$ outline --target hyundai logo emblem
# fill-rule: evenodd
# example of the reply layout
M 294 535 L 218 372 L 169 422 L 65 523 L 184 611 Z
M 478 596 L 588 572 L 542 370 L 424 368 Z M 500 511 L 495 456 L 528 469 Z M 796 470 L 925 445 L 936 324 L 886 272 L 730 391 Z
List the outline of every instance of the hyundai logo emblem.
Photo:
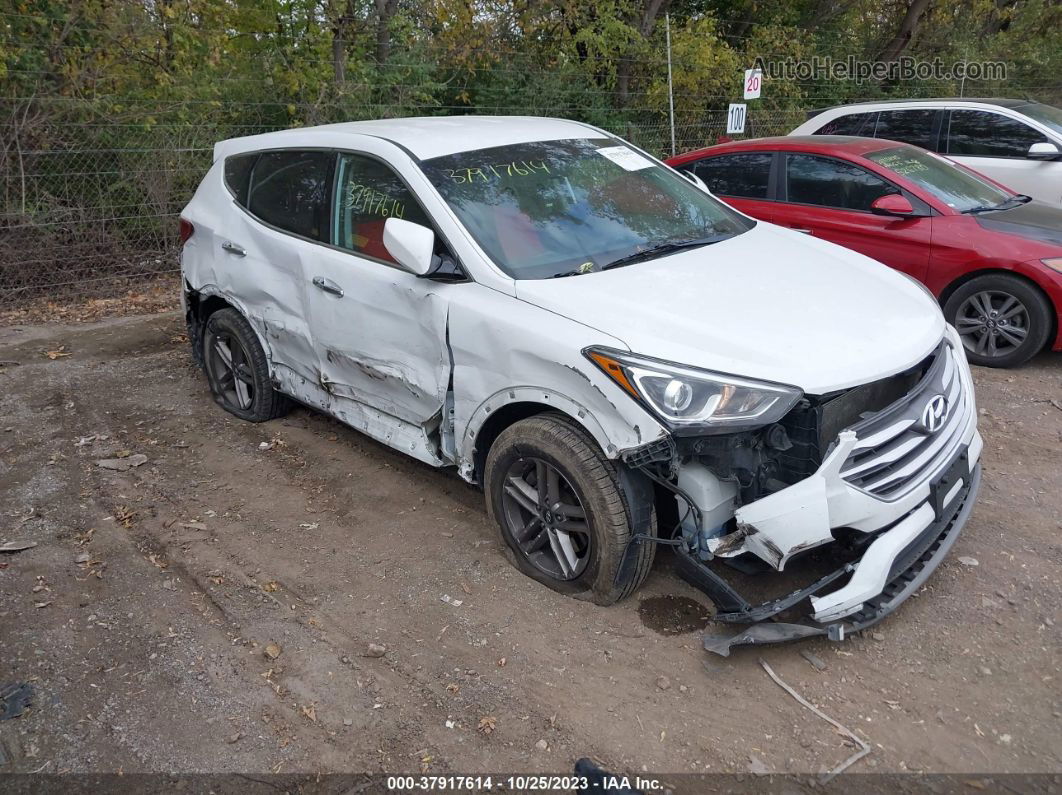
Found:
M 938 431 L 943 425 L 948 417 L 949 407 L 946 398 L 942 395 L 935 395 L 926 405 L 921 415 L 921 426 L 927 434 L 932 434 Z

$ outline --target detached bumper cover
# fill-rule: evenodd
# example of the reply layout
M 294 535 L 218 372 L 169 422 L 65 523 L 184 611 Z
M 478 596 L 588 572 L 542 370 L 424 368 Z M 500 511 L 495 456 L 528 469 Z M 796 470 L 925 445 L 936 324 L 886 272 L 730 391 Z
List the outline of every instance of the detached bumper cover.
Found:
M 944 514 L 940 519 L 934 518 L 934 505 L 925 502 L 875 541 L 860 560 L 826 576 L 807 588 L 782 599 L 746 610 L 719 614 L 715 620 L 726 623 L 762 621 L 809 599 L 812 610 L 808 617 L 796 623 L 771 622 L 754 624 L 739 632 L 711 632 L 705 636 L 703 646 L 708 651 L 727 656 L 733 646 L 767 644 L 815 636 L 826 636 L 833 640 L 842 640 L 850 633 L 865 629 L 883 620 L 919 588 L 939 565 L 954 543 L 971 513 L 981 481 L 981 468 L 978 462 L 943 500 Z M 844 587 L 820 597 L 815 594 L 850 572 L 853 576 Z M 852 606 L 860 604 L 859 609 L 851 613 Z

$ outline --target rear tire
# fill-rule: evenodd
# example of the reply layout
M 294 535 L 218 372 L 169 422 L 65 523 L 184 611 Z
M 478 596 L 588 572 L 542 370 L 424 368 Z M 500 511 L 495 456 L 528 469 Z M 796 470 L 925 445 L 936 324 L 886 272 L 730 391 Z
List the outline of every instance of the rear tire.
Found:
M 953 292 L 944 305 L 944 316 L 960 334 L 970 362 L 977 365 L 1001 368 L 1013 367 L 1024 363 L 1044 348 L 1052 327 L 1053 312 L 1050 303 L 1036 287 L 1015 275 L 993 273 L 971 279 Z
M 648 575 L 655 553 L 655 542 L 633 542 L 632 525 L 655 538 L 656 519 L 649 488 L 631 501 L 632 490 L 613 462 L 603 456 L 592 439 L 563 415 L 544 413 L 513 424 L 499 435 L 487 454 L 484 482 L 488 514 L 497 527 L 508 558 L 519 570 L 560 593 L 586 598 L 605 606 L 632 595 Z
M 272 387 L 268 361 L 257 336 L 244 317 L 233 308 L 225 308 L 211 314 L 203 327 L 201 352 L 203 364 L 214 399 L 224 409 L 235 416 L 251 422 L 263 422 L 285 415 L 291 408 L 291 401 Z

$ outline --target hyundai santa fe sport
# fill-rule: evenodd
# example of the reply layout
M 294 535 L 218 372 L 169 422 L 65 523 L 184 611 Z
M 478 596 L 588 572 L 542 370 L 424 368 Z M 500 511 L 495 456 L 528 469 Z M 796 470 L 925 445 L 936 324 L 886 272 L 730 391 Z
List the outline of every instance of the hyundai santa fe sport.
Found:
M 704 647 L 725 655 L 733 645 L 824 635 L 836 640 L 879 621 L 921 585 L 952 546 L 973 505 L 980 478 L 981 447 L 970 373 L 962 343 L 925 290 L 911 279 L 857 253 L 755 220 L 729 207 L 640 149 L 589 125 L 554 119 L 462 117 L 357 122 L 257 135 L 217 143 L 212 167 L 181 216 L 184 301 L 193 351 L 220 406 L 240 418 L 260 422 L 279 416 L 297 400 L 431 466 L 450 467 L 485 490 L 487 511 L 514 566 L 551 588 L 607 605 L 629 595 L 645 580 L 658 546 L 672 547 L 680 572 L 709 595 L 719 612 Z

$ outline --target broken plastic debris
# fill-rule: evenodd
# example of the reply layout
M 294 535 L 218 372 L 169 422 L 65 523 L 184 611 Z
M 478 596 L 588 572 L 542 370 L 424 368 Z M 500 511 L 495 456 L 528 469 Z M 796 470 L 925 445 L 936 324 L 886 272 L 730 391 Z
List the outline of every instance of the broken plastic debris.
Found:
M 141 466 L 149 460 L 146 455 L 137 453 L 124 458 L 102 459 L 96 461 L 97 466 L 106 469 L 116 471 L 126 471 L 132 468 Z
M 445 594 L 440 597 L 440 601 L 451 605 L 455 607 L 459 607 L 463 604 L 463 600 L 454 599 L 449 594 Z
M 27 541 L 10 541 L 0 545 L 0 552 L 5 553 L 13 553 L 23 551 L 37 546 L 39 542 Z

